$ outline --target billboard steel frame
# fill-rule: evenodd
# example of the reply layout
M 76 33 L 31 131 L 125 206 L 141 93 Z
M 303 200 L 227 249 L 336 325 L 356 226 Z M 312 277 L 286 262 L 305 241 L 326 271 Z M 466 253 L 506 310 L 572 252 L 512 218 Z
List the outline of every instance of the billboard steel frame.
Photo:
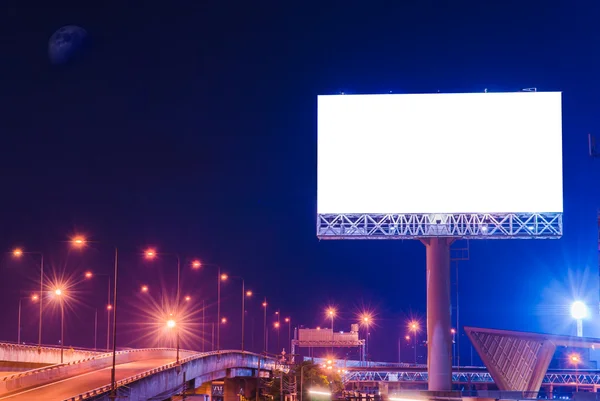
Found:
M 317 238 L 322 239 L 419 239 L 435 237 L 450 237 L 458 239 L 560 239 L 563 233 L 562 213 L 486 213 L 482 214 L 470 213 L 453 214 L 446 213 L 442 214 L 319 214 L 317 218 Z
M 426 246 L 427 308 L 427 340 L 428 356 L 427 367 L 428 387 L 429 391 L 449 391 L 452 387 L 452 357 L 451 310 L 450 247 L 454 241 L 462 239 L 560 239 L 563 234 L 562 210 L 551 212 L 523 212 L 476 213 L 472 211 L 464 213 L 324 213 L 317 211 L 316 232 L 320 240 L 382 239 L 393 240 L 419 240 Z M 505 194 L 510 188 L 510 182 L 498 186 L 497 192 Z M 453 195 L 448 193 L 439 193 L 440 200 Z M 528 196 L 515 190 L 514 197 Z M 590 154 L 594 147 L 590 135 Z M 545 192 L 537 191 L 536 195 L 544 196 Z M 370 174 L 378 174 L 378 170 L 372 170 Z M 376 199 L 377 192 L 370 195 Z M 435 185 L 430 182 L 422 185 Z M 415 195 L 409 191 L 406 195 Z
M 374 371 L 360 371 L 354 370 L 343 373 L 341 377 L 343 383 L 358 382 L 422 382 L 424 383 L 428 381 L 428 375 L 426 371 L 418 372 L 411 370 L 404 371 L 400 370 L 386 371 L 382 370 Z M 593 385 L 595 386 L 600 385 L 600 372 L 583 370 L 579 372 L 571 371 L 550 371 L 545 374 L 542 385 L 567 386 L 573 386 L 577 379 L 580 386 Z M 494 380 L 488 372 L 462 371 L 453 371 L 451 380 L 455 383 L 471 383 L 475 384 L 482 383 L 493 384 Z

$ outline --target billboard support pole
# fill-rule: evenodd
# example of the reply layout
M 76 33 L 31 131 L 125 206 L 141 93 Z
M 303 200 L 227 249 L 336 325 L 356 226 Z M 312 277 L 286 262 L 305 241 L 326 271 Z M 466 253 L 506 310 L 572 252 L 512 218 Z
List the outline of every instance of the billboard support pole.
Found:
M 427 271 L 427 331 L 428 365 L 428 391 L 450 391 L 452 387 L 452 344 L 450 300 L 450 246 L 454 239 L 449 237 L 434 237 L 421 240 L 426 247 Z

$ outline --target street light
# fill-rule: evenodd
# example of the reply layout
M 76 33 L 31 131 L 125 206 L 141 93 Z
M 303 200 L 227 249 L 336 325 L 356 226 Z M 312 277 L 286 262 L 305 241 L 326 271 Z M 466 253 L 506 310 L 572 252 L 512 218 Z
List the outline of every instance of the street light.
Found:
M 581 301 L 574 301 L 571 306 L 571 313 L 572 317 L 576 320 L 577 326 L 577 337 L 583 337 L 583 323 L 582 325 L 583 319 L 588 318 L 588 309 L 586 305 Z
M 116 399 L 116 351 L 117 329 L 117 305 L 118 283 L 118 249 L 115 245 L 114 250 L 114 278 L 113 301 L 112 305 L 108 305 L 106 309 L 110 310 L 114 309 L 113 314 L 113 332 L 112 334 L 113 340 L 111 376 L 111 388 L 109 398 L 113 400 Z M 84 236 L 79 235 L 74 237 L 71 241 L 72 246 L 78 248 L 83 248 L 87 245 L 87 241 Z
M 262 305 L 264 309 L 264 322 L 263 329 L 264 341 L 263 339 L 264 350 L 265 354 L 268 350 L 267 329 L 267 309 L 268 305 L 266 297 L 264 297 L 264 301 L 263 301 Z
M 331 351 L 333 354 L 334 344 L 334 316 L 335 318 L 337 312 L 335 308 L 331 307 L 329 307 L 326 312 L 327 316 L 331 319 L 332 341 L 331 339 L 332 343 Z
M 221 268 L 219 265 L 202 263 L 198 260 L 193 260 L 191 263 L 191 267 L 196 270 L 202 267 L 206 266 L 217 267 L 217 285 L 218 283 L 217 292 L 217 323 L 221 320 L 220 312 L 221 314 L 221 282 L 228 280 L 228 274 L 221 274 Z M 221 351 L 220 350 L 220 324 L 217 324 L 217 352 Z
M 287 317 L 283 320 L 288 324 L 288 346 L 289 346 L 288 350 L 291 354 L 291 317 Z
M 569 362 L 574 365 L 575 365 L 575 369 L 576 373 L 575 372 L 576 388 L 576 392 L 578 392 L 579 385 L 578 372 L 578 366 L 581 361 L 580 355 L 576 354 L 571 354 L 569 357 Z
M 177 326 L 176 322 L 174 319 L 170 319 L 166 321 L 167 328 L 176 330 L 175 331 L 176 339 L 176 364 L 178 368 L 180 363 L 179 360 L 180 350 L 180 346 L 179 329 Z
M 453 365 L 455 363 L 454 360 L 456 356 L 456 343 L 455 339 L 456 331 L 453 327 L 451 330 L 452 338 L 452 348 L 453 346 L 452 353 L 452 361 Z
M 19 297 L 18 308 L 18 328 L 17 343 L 21 345 L 21 321 L 22 301 L 24 299 L 31 299 L 32 303 L 39 300 L 39 296 L 37 294 L 33 294 L 33 295 L 25 297 Z
M 141 292 L 143 293 L 147 293 L 149 291 L 149 287 L 146 285 L 142 285 L 140 289 Z
M 237 276 L 232 276 L 230 277 L 225 274 L 221 274 L 221 281 L 225 281 L 229 278 L 240 280 L 242 284 L 242 290 L 241 297 L 242 301 L 241 305 L 242 309 L 241 326 L 242 335 L 241 344 L 241 350 L 243 354 L 245 347 L 245 301 L 246 297 L 250 298 L 253 294 L 251 290 L 246 291 L 245 286 L 245 281 L 243 277 Z
M 39 319 L 38 342 L 38 353 L 41 353 L 42 333 L 42 320 L 43 304 L 44 276 L 44 254 L 41 252 L 25 252 L 20 248 L 15 248 L 12 252 L 13 257 L 17 258 L 21 258 L 25 254 L 40 255 L 40 287 L 39 310 Z
M 280 345 L 280 332 L 279 328 L 281 324 L 281 315 L 279 310 L 278 309 L 275 313 L 275 314 L 277 317 L 277 321 L 275 327 L 277 330 L 277 346 L 276 353 L 279 353 Z
M 367 362 L 367 366 L 368 364 L 368 352 L 369 332 L 369 328 L 372 322 L 372 317 L 371 315 L 367 313 L 363 313 L 360 317 L 360 324 L 366 328 L 366 336 L 365 343 L 364 357 Z
M 61 288 L 56 288 L 53 292 L 59 301 L 60 305 L 61 315 L 61 364 L 64 363 L 64 292 Z
M 417 334 L 420 329 L 420 326 L 418 321 L 412 320 L 414 321 L 410 321 L 408 326 L 410 331 L 413 333 L 414 341 L 414 363 L 417 364 Z
M 71 241 L 74 247 L 83 248 L 87 243 L 86 239 L 84 236 L 78 235 L 71 239 Z
M 111 278 L 109 274 L 96 274 L 96 276 L 106 277 L 108 282 L 107 295 L 107 330 L 106 349 L 107 353 L 110 349 L 110 317 L 112 308 L 110 300 L 111 290 L 110 292 L 111 286 Z M 94 277 L 94 273 L 88 270 L 85 274 L 85 279 L 91 279 Z M 84 246 L 80 244 L 79 247 Z

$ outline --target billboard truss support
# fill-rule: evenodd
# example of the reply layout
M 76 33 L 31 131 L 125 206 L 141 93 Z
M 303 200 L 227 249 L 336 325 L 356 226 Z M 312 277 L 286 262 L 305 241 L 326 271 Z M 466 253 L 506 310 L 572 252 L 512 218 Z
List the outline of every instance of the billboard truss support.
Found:
M 559 239 L 563 234 L 562 213 L 474 213 L 446 214 L 434 213 L 432 214 L 318 214 L 317 219 L 317 238 L 323 239 L 418 239 L 426 245 L 427 265 L 427 307 L 428 387 L 430 391 L 449 391 L 452 387 L 452 348 L 450 286 L 450 246 L 457 239 Z
M 437 237 L 453 237 L 465 239 L 559 239 L 563 234 L 562 213 L 483 213 L 481 214 L 319 214 L 317 218 L 317 238 L 322 239 L 415 239 Z

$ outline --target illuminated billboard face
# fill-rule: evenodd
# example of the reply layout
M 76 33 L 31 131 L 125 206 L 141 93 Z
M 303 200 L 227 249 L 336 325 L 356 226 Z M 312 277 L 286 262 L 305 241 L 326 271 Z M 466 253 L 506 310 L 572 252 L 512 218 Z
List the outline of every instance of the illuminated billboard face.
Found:
M 472 213 L 563 213 L 562 180 L 562 129 L 560 92 L 518 92 L 508 93 L 345 95 L 318 96 L 318 214 L 409 214 L 444 213 L 449 214 Z

